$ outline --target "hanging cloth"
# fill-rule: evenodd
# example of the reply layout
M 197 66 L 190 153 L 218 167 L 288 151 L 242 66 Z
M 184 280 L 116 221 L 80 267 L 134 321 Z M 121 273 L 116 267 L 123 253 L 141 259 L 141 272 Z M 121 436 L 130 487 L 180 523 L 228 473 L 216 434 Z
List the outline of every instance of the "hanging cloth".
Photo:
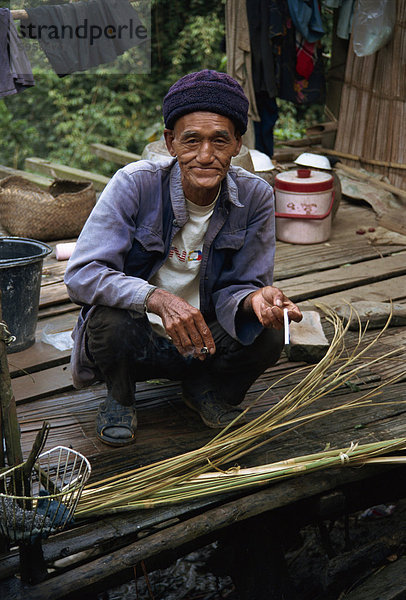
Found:
M 249 28 L 246 6 L 246 0 L 227 0 L 225 11 L 226 40 L 227 60 L 227 73 L 235 79 L 241 86 L 249 101 L 249 117 L 257 122 L 260 118 L 257 109 L 254 89 L 252 71 L 252 59 Z
M 324 104 L 325 96 L 325 87 L 324 64 L 321 48 L 316 43 L 313 69 L 308 79 L 297 72 L 297 33 L 292 20 L 286 0 L 269 0 L 269 31 L 275 58 L 275 72 L 279 98 L 290 101 L 298 105 L 305 105 L 317 103 Z
M 37 40 L 55 72 L 60 76 L 84 70 L 113 61 L 127 50 L 147 41 L 147 33 L 135 10 L 126 0 L 90 0 L 58 5 L 50 5 L 26 9 L 30 20 L 21 25 L 22 35 Z
M 15 94 L 35 85 L 30 64 L 21 42 L 18 37 L 17 31 L 8 8 L 0 8 L 0 97 L 3 97 Z
M 253 81 L 255 93 L 266 92 L 270 98 L 277 96 L 277 86 L 275 76 L 274 54 L 269 34 L 269 0 L 246 0 L 246 7 L 249 26 L 252 57 Z
M 325 33 L 322 22 L 318 0 L 288 0 L 289 12 L 296 30 L 303 36 L 305 40 L 311 43 L 320 40 Z
M 289 13 L 296 30 L 296 70 L 299 75 L 308 80 L 313 72 L 315 64 L 317 60 L 317 48 L 316 43 L 324 34 L 324 32 L 318 0 L 288 0 Z
M 297 30 L 296 35 L 296 73 L 308 80 L 312 74 L 317 60 L 317 44 L 314 42 L 308 42 Z
M 353 16 L 355 8 L 355 0 L 323 0 L 323 5 L 329 8 L 339 8 L 339 12 L 336 33 L 337 37 L 348 40 L 350 37 L 352 29 L 352 24 Z

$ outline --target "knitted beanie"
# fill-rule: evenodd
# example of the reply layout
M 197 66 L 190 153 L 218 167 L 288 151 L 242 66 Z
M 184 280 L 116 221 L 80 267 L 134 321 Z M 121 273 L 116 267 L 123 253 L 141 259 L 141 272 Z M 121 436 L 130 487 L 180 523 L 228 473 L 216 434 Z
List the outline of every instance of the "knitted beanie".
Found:
M 177 119 L 186 114 L 199 111 L 206 111 L 219 114 L 229 118 L 236 126 L 241 135 L 247 131 L 248 110 L 249 102 L 243 91 L 242 87 L 228 74 L 206 69 L 199 72 L 195 72 L 184 76 L 171 86 L 163 101 L 163 114 L 166 127 L 172 130 Z

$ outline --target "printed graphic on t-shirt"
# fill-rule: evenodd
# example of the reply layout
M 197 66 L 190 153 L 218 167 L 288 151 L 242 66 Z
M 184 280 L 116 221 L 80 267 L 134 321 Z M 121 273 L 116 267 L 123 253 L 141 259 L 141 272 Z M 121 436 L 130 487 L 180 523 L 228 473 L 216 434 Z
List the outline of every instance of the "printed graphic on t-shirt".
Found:
M 170 250 L 168 258 L 171 259 L 175 256 L 181 263 L 188 262 L 196 262 L 201 261 L 202 255 L 202 250 L 191 250 L 188 252 L 185 250 L 180 251 L 176 246 L 172 246 Z

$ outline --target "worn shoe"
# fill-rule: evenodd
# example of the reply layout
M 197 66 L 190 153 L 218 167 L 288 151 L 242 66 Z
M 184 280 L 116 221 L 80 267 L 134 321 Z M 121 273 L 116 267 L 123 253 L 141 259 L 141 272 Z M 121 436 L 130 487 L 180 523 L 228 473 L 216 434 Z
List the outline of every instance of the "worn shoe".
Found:
M 199 414 L 206 426 L 215 429 L 222 429 L 231 423 L 239 416 L 244 410 L 218 399 L 214 391 L 209 389 L 201 390 L 194 390 L 191 392 L 192 385 L 187 386 L 188 390 L 183 383 L 182 388 L 184 401 L 187 406 Z M 240 418 L 233 426 L 240 426 L 245 422 L 245 418 Z
M 137 418 L 136 411 L 134 406 L 124 406 L 117 402 L 109 393 L 105 401 L 100 404 L 96 420 L 96 429 L 97 437 L 107 445 L 119 447 L 128 445 L 135 442 L 135 433 L 137 426 Z

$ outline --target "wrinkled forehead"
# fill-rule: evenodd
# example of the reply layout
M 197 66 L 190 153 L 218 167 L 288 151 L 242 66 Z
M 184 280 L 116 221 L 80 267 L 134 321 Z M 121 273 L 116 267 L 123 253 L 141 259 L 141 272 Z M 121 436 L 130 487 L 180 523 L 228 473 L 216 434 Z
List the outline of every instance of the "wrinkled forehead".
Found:
M 178 118 L 174 125 L 174 131 L 177 136 L 184 135 L 190 132 L 203 133 L 213 135 L 217 133 L 226 136 L 235 136 L 237 132 L 236 126 L 231 119 L 223 115 L 206 111 L 194 111 Z

